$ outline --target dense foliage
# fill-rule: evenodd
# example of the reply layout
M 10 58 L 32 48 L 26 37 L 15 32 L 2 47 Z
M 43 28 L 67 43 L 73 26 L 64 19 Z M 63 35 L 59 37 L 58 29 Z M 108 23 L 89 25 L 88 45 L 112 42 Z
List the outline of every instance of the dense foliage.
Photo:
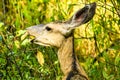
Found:
M 56 53 L 57 51 L 58 50 L 52 47 L 44 47 L 33 44 L 32 45 L 27 37 L 27 39 L 23 39 L 24 30 L 28 27 L 34 25 L 42 23 L 47 23 L 52 21 L 61 20 L 66 20 L 71 17 L 72 14 L 81 7 L 91 2 L 96 2 L 97 6 L 96 13 L 93 19 L 88 23 L 87 24 L 83 25 L 75 30 L 75 44 L 74 48 L 79 59 L 80 63 L 84 68 L 89 76 L 90 80 L 120 80 L 120 0 L 98 0 L 100 1 L 94 0 L 42 0 L 0 0 L 0 80 L 61 80 L 62 75 Z M 39 58 L 39 61 L 36 59 Z

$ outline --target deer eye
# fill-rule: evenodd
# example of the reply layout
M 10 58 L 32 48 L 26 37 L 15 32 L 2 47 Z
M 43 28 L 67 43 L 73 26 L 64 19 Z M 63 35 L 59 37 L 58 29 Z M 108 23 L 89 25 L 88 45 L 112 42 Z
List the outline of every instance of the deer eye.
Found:
M 52 29 L 49 27 L 47 25 L 45 29 L 48 31 L 50 31 Z

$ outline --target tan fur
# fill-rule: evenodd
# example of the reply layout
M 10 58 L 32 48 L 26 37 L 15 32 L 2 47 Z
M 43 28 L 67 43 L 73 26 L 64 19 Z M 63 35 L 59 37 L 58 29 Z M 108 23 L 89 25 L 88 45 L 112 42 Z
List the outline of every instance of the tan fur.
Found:
M 88 78 L 85 72 L 81 66 L 80 66 L 76 56 L 73 50 L 74 50 L 73 45 L 73 38 L 72 34 L 74 29 L 82 24 L 86 23 L 93 18 L 93 17 L 95 13 L 96 3 L 92 3 L 88 5 L 87 5 L 83 8 L 77 11 L 68 21 L 64 22 L 56 23 L 58 22 L 53 22 L 43 25 L 43 24 L 30 27 L 27 30 L 27 32 L 31 35 L 35 37 L 34 43 L 45 46 L 54 46 L 58 48 L 58 54 L 57 52 L 59 63 L 60 61 L 60 66 L 62 71 L 64 75 L 63 79 L 61 80 L 88 80 Z
M 73 53 L 72 54 L 73 50 L 73 40 L 72 42 L 73 38 L 74 37 L 70 37 L 66 39 L 65 39 L 63 43 L 59 49 L 58 52 L 58 57 L 60 64 L 62 72 L 63 70 L 64 76 L 63 80 L 66 80 L 66 78 L 69 73 L 72 69 L 73 68 L 71 68 L 73 64 L 72 65 L 73 60 L 74 60 L 72 55 Z M 88 78 L 85 72 L 81 66 L 79 64 L 77 59 L 76 63 L 77 65 L 77 69 L 78 69 L 80 74 L 81 74 L 87 78 Z M 76 56 L 75 55 L 75 57 L 76 57 Z M 86 80 L 86 79 L 85 78 L 85 80 Z

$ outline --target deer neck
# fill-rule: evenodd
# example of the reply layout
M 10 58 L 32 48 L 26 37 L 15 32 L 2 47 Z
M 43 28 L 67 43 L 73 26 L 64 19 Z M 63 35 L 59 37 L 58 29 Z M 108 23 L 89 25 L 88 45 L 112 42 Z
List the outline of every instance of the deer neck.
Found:
M 64 74 L 65 75 L 69 75 L 71 71 L 74 71 L 74 73 L 80 73 L 81 74 L 87 78 L 87 76 L 83 69 L 79 64 L 75 54 L 73 50 L 74 49 L 73 46 L 73 37 L 70 37 L 65 40 L 64 41 L 60 48 L 59 48 L 58 52 L 57 56 L 58 54 L 58 59 L 60 63 L 61 69 Z
M 61 69 L 65 75 L 66 74 L 68 73 L 72 70 L 72 66 L 74 59 L 72 54 L 73 50 L 72 41 L 72 37 L 71 37 L 69 38 L 68 38 L 64 40 L 62 45 L 61 46 L 58 51 L 58 59 L 60 63 Z

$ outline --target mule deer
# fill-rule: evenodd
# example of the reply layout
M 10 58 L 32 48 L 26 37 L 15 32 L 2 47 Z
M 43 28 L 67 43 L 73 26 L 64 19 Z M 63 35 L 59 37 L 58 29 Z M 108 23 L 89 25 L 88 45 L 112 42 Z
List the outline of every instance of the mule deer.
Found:
M 94 14 L 95 14 L 96 4 L 97 3 L 90 3 L 92 4 L 85 5 L 85 7 L 77 11 L 68 21 L 62 22 L 51 22 L 47 24 L 42 24 L 34 26 L 32 26 L 28 28 L 27 29 L 28 34 L 34 36 L 35 38 L 33 42 L 36 44 L 42 45 L 45 46 L 54 46 L 58 48 L 58 54 L 57 52 L 59 62 L 60 62 L 61 69 L 64 75 L 63 79 L 61 80 L 88 80 L 88 77 L 82 67 L 80 66 L 76 56 L 74 52 L 73 46 L 74 46 L 73 40 L 74 42 L 73 31 L 74 29 L 82 24 L 86 23 L 93 18 Z

